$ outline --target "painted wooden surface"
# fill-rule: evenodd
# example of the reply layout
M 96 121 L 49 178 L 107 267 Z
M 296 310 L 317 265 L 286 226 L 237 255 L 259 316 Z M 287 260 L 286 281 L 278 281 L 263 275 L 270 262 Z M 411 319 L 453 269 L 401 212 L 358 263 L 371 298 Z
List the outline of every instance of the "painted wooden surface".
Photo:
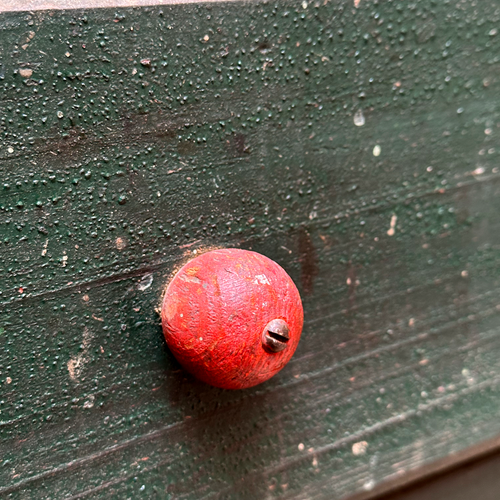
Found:
M 500 486 L 500 480 L 498 473 L 500 462 L 500 455 L 496 453 L 463 465 L 438 476 L 428 478 L 424 481 L 382 497 L 385 500 L 439 500 L 443 499 L 466 500 L 477 497 L 487 500 L 497 500 Z
M 424 1 L 418 2 L 334 1 L 305 2 L 272 2 L 0 14 L 0 59 L 0 235 L 0 493 L 4 498 L 339 499 L 373 489 L 382 483 L 500 433 L 499 152 L 500 2 Z M 297 283 L 304 302 L 305 322 L 301 343 L 289 365 L 268 383 L 246 391 L 222 391 L 195 381 L 182 370 L 164 345 L 157 308 L 170 275 L 197 252 L 216 247 L 237 247 L 259 251 L 281 264 Z

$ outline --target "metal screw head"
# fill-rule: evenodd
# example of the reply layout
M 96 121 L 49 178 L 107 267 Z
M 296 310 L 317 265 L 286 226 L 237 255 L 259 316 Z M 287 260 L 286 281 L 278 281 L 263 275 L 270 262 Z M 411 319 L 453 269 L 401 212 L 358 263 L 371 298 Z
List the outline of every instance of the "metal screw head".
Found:
M 283 319 L 274 319 L 268 323 L 264 329 L 262 336 L 262 343 L 264 348 L 270 352 L 275 353 L 282 351 L 285 349 L 290 338 L 288 325 Z

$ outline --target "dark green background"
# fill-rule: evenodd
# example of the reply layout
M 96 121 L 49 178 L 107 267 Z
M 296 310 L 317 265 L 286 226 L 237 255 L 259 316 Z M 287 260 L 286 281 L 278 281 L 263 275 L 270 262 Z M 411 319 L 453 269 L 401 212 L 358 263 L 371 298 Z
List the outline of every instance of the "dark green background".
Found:
M 500 250 L 499 211 L 500 2 L 431 1 L 407 2 L 362 0 L 356 9 L 350 0 L 349 1 L 228 3 L 128 9 L 0 14 L 0 461 L 0 495 L 12 498 L 341 499 L 500 433 Z M 184 373 L 165 347 L 156 310 L 169 275 L 196 252 L 214 247 L 241 247 L 260 252 L 282 264 L 298 285 L 304 301 L 305 323 L 301 344 L 289 365 L 271 381 L 250 390 L 230 392 L 207 387 Z

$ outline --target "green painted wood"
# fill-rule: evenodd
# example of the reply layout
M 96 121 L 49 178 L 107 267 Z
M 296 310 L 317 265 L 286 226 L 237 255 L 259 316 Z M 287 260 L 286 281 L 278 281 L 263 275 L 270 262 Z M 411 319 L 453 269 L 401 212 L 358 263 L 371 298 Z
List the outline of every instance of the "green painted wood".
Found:
M 499 174 L 500 4 L 496 2 L 358 2 L 306 2 L 248 3 L 2 14 L 0 18 L 0 174 L 0 341 L 0 494 L 6 498 L 339 499 L 361 492 L 500 433 L 500 287 Z M 217 246 L 255 249 L 280 263 L 297 282 L 304 300 L 305 324 L 302 342 L 290 364 L 273 380 L 247 391 L 227 392 L 202 385 L 182 371 L 164 345 L 156 309 L 169 276 L 196 252 Z
M 436 477 L 429 478 L 425 481 L 417 483 L 411 487 L 403 489 L 392 494 L 383 496 L 384 500 L 440 500 L 444 498 L 451 498 L 457 500 L 466 500 L 478 496 L 486 500 L 494 500 L 498 499 L 499 482 L 498 471 L 500 463 L 500 457 L 496 454 L 463 465 Z

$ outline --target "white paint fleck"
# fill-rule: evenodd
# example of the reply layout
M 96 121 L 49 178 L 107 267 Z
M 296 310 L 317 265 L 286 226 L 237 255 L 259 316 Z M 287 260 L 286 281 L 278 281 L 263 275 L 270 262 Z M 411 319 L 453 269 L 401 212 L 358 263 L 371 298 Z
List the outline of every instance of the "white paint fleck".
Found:
M 354 0 L 354 7 L 357 8 L 358 8 L 359 4 L 360 4 L 360 0 Z
M 303 451 L 305 447 L 303 443 L 299 443 L 298 445 L 298 449 L 299 451 Z
M 65 253 L 62 258 L 62 267 L 66 267 L 68 259 L 68 257 Z
M 370 479 L 363 484 L 363 488 L 365 491 L 369 491 L 373 489 L 375 485 L 375 481 L 372 479 Z
M 7 377 L 6 379 L 6 383 L 9 384 L 13 383 L 12 382 L 12 378 L 11 377 Z
M 375 145 L 373 149 L 373 155 L 376 157 L 380 156 L 381 152 L 381 147 L 379 145 Z
M 12 153 L 14 152 L 14 148 L 12 147 L 8 147 L 7 149 L 8 153 Z
M 141 291 L 143 291 L 147 289 L 152 285 L 153 281 L 153 273 L 145 275 L 145 276 L 141 279 L 137 285 L 137 289 Z
M 393 236 L 395 234 L 395 230 L 397 221 L 397 215 L 393 214 L 391 218 L 390 225 L 390 227 L 387 233 L 389 236 Z
M 359 441 L 361 442 L 354 443 L 352 446 L 352 453 L 356 456 L 364 455 L 366 452 L 368 447 L 368 443 L 365 441 Z
M 24 78 L 29 78 L 32 76 L 33 70 L 29 68 L 20 68 L 19 71 L 20 76 Z
M 132 75 L 136 75 L 137 73 L 137 68 L 133 68 L 131 73 Z
M 305 1 L 302 2 L 302 7 L 304 10 L 307 9 L 308 5 L 309 4 Z
M 318 461 L 316 456 L 314 456 L 312 461 L 312 465 L 313 467 L 317 467 L 318 465 Z
M 203 37 L 205 38 L 203 38 L 205 42 L 209 41 L 209 35 L 208 34 Z
M 486 128 L 484 131 L 485 135 L 491 135 L 492 133 L 492 129 L 490 128 Z
M 254 280 L 253 282 L 254 284 L 271 285 L 271 284 L 266 276 L 267 275 L 261 274 L 263 275 L 256 275 Z
M 62 119 L 64 117 L 64 113 L 63 112 L 59 110 L 57 113 L 57 117 L 60 119 Z
M 475 379 L 472 375 L 469 369 L 465 368 L 464 368 L 461 373 L 464 378 L 465 378 L 467 383 L 469 386 L 474 385 L 475 381 Z
M 490 36 L 494 36 L 497 35 L 498 31 L 496 28 L 494 28 L 490 30 L 489 33 Z
M 117 237 L 115 241 L 116 247 L 119 251 L 123 250 L 127 245 L 127 240 L 121 237 Z
M 461 276 L 464 278 L 468 277 L 469 274 L 467 270 L 463 270 L 461 273 Z
M 316 218 L 317 218 L 318 214 L 317 215 L 317 211 L 311 211 L 309 215 L 309 219 L 312 220 Z
M 365 118 L 362 110 L 360 108 L 354 115 L 353 121 L 354 121 L 355 126 L 361 127 L 362 126 L 365 124 Z
M 481 175 L 485 173 L 485 168 L 483 167 L 477 167 L 472 173 L 473 176 Z
M 47 238 L 46 240 L 43 247 L 41 255 L 44 256 L 47 254 L 47 249 L 49 240 Z
M 94 406 L 95 396 L 93 395 L 89 395 L 89 397 L 87 401 L 83 404 L 83 408 L 85 409 L 89 409 L 93 407 Z

